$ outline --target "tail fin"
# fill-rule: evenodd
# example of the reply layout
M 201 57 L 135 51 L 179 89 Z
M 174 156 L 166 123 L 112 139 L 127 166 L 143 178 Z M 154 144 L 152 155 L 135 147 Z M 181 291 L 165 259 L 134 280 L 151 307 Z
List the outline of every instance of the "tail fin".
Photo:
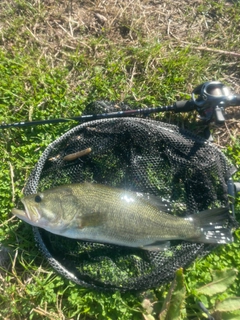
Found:
M 231 231 L 226 226 L 226 222 L 230 219 L 229 210 L 226 206 L 225 208 L 210 209 L 201 212 L 193 216 L 194 222 L 197 227 L 200 228 L 201 235 L 194 239 L 190 239 L 193 241 L 207 243 L 225 244 L 233 242 L 233 237 Z

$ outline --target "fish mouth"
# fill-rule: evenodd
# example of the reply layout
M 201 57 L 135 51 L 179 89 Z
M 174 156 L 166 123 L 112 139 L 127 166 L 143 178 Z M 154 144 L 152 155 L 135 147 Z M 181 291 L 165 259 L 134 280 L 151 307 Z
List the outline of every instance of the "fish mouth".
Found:
M 31 209 L 30 211 L 27 205 L 26 206 L 23 200 L 22 201 L 22 202 L 24 205 L 25 210 L 21 210 L 14 208 L 12 209 L 12 213 L 18 217 L 22 220 L 23 220 L 28 223 L 33 224 L 37 223 L 40 217 L 40 216 L 37 209 L 33 207 L 34 208 L 29 208 Z M 31 210 L 31 215 L 30 213 Z
M 13 208 L 12 211 L 13 214 L 19 217 L 23 218 L 25 217 L 29 219 L 29 216 L 26 211 L 17 209 L 15 208 Z

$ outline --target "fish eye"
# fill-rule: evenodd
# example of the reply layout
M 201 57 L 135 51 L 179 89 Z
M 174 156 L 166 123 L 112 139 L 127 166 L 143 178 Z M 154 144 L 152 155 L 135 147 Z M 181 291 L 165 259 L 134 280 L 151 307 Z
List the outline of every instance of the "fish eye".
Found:
M 40 201 L 41 203 L 42 199 L 40 195 L 36 195 L 35 198 L 35 202 L 39 203 Z

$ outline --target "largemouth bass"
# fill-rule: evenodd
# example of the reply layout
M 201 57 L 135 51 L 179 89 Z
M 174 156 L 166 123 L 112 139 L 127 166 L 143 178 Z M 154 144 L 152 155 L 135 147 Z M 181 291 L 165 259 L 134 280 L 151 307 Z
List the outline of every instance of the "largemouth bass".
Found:
M 107 243 L 132 247 L 138 247 L 149 250 L 163 250 L 169 247 L 169 240 L 180 239 L 194 242 L 213 243 L 229 243 L 233 241 L 232 235 L 229 229 L 224 228 L 224 224 L 229 217 L 229 213 L 228 208 L 220 208 L 207 210 L 200 213 L 188 216 L 184 218 L 174 216 L 169 213 L 169 208 L 164 201 L 157 197 L 145 194 L 118 189 L 99 184 L 82 183 L 56 187 L 37 194 L 29 195 L 22 199 L 26 211 L 15 209 L 11 210 L 13 214 L 30 224 L 44 229 L 52 233 L 70 238 L 85 240 L 94 242 Z

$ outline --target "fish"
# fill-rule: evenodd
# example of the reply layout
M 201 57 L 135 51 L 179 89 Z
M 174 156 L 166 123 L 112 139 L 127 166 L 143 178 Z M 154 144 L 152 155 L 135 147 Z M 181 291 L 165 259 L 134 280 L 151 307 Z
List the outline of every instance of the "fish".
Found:
M 170 247 L 170 240 L 181 240 L 200 243 L 227 244 L 233 241 L 232 232 L 224 226 L 229 217 L 229 207 L 210 209 L 183 217 L 171 215 L 171 209 L 165 200 L 152 195 L 117 188 L 95 183 L 84 182 L 59 186 L 38 193 L 25 196 L 22 200 L 25 210 L 12 209 L 12 213 L 29 224 L 46 230 L 52 233 L 65 237 L 87 241 L 111 244 L 157 251 L 166 250 Z

